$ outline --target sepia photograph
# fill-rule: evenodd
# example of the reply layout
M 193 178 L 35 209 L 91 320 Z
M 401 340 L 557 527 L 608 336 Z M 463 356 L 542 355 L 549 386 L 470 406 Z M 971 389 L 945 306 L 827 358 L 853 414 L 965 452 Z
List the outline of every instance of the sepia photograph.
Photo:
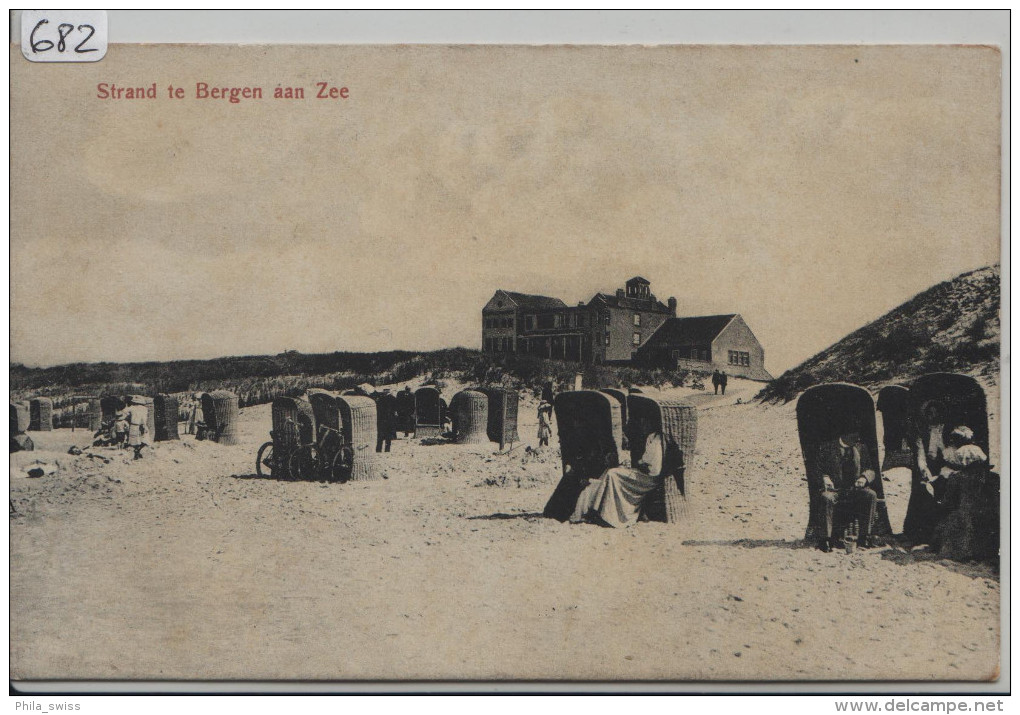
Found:
M 10 681 L 599 682 L 996 684 L 1002 674 L 1002 533 L 1008 533 L 1001 360 L 1003 51 L 994 45 L 484 44 L 111 44 L 99 62 L 34 62 L 10 44 Z M 57 41 L 56 19 L 33 36 Z

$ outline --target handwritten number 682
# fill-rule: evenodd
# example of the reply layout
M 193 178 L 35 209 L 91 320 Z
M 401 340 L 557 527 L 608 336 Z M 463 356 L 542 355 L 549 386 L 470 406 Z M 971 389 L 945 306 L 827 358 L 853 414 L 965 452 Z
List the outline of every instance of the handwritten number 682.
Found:
M 35 40 L 35 34 L 44 24 L 49 24 L 49 20 L 43 19 L 34 26 L 29 39 L 33 53 L 45 52 L 56 46 L 58 53 L 63 53 L 66 49 L 66 42 L 68 35 L 76 29 L 72 24 L 62 23 L 57 26 L 58 40 L 55 44 L 52 40 L 45 39 Z M 97 48 L 82 48 L 94 34 L 96 29 L 91 25 L 83 24 L 77 26 L 77 31 L 88 33 L 74 48 L 74 53 L 96 52 Z

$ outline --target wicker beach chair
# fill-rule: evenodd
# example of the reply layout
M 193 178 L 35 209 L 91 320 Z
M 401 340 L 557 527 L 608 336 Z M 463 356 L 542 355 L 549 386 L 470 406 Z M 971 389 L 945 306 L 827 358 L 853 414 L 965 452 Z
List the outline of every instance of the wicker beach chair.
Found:
M 291 476 L 295 478 L 320 478 L 329 481 L 346 481 L 349 477 L 351 462 L 351 452 L 348 439 L 344 431 L 341 396 L 324 390 L 315 389 L 307 391 L 307 397 L 312 407 L 316 426 L 314 443 L 303 445 L 291 460 Z
M 621 407 L 623 424 L 626 426 L 628 423 L 628 415 L 627 394 L 622 390 L 614 388 L 606 388 L 599 391 L 601 391 L 609 395 L 618 401 Z
M 30 407 L 30 414 L 29 431 L 52 431 L 53 427 L 53 404 L 51 399 L 46 397 L 33 398 L 29 403 Z
M 425 386 L 415 391 L 415 438 L 441 437 L 445 415 L 439 390 L 435 387 Z
M 947 446 L 950 433 L 958 426 L 967 426 L 974 432 L 973 442 L 989 456 L 989 433 L 986 396 L 980 384 L 971 376 L 949 373 L 934 373 L 920 377 L 909 386 L 909 410 L 912 441 L 915 445 L 911 461 L 912 474 L 911 493 L 904 524 L 904 534 L 918 543 L 930 543 L 937 521 L 945 516 L 944 509 L 937 507 L 922 485 L 920 469 L 917 464 L 916 444 L 918 439 L 927 451 L 931 437 L 931 416 L 933 409 L 940 417 L 943 425 L 942 444 Z M 984 473 L 978 477 L 994 495 L 997 507 L 998 476 L 991 472 L 990 465 L 986 465 Z M 994 527 L 996 533 L 986 532 L 985 536 L 990 544 L 998 545 L 998 516 L 996 507 L 996 515 L 989 527 Z
M 290 478 L 289 462 L 293 454 L 302 446 L 315 442 L 316 423 L 313 408 L 309 401 L 285 396 L 278 396 L 273 400 L 271 409 L 272 421 L 271 441 L 261 446 L 256 460 L 257 472 L 260 476 L 273 476 L 281 478 Z
M 622 449 L 625 450 L 629 449 L 630 441 L 628 433 L 629 423 L 628 417 L 627 394 L 622 390 L 614 388 L 608 388 L 599 390 L 612 397 L 620 404 L 622 421 L 624 426 L 623 430 Z
M 568 520 L 588 479 L 599 477 L 608 468 L 619 466 L 623 429 L 620 405 L 615 399 L 601 392 L 590 390 L 563 392 L 556 396 L 554 406 L 561 452 L 563 476 L 543 510 L 544 516 L 562 521 Z
M 488 400 L 488 407 L 486 431 L 489 440 L 499 443 L 501 451 L 508 444 L 521 441 L 517 430 L 518 418 L 519 395 L 517 391 L 502 387 L 478 387 L 474 389 L 485 394 Z
M 103 422 L 102 417 L 102 410 L 100 398 L 96 397 L 88 399 L 86 411 L 87 419 L 87 428 L 93 433 L 99 431 L 102 427 Z
M 488 441 L 487 427 L 488 421 L 488 397 L 483 393 L 476 390 L 464 390 L 454 395 L 450 405 L 450 409 L 453 415 L 454 425 L 454 440 L 459 443 L 479 443 Z
M 125 402 L 123 398 L 119 396 L 108 395 L 100 398 L 100 403 L 101 419 L 102 423 L 108 423 L 116 418 L 116 413 L 125 408 Z
M 349 475 L 347 479 L 354 481 L 367 481 L 383 478 L 382 461 L 376 456 L 375 449 L 377 438 L 377 419 L 376 404 L 370 397 L 360 396 L 341 396 L 336 398 L 346 448 L 349 452 L 350 464 L 347 468 Z
M 882 469 L 887 470 L 900 467 L 910 467 L 912 451 L 910 435 L 909 404 L 909 389 L 901 385 L 889 385 L 879 391 L 877 399 L 877 409 L 882 415 L 884 456 L 882 462 Z
M 10 436 L 24 433 L 29 429 L 30 419 L 30 407 L 28 403 L 22 402 L 12 402 L 10 405 L 10 423 L 9 428 Z
M 884 536 L 892 533 L 887 510 L 882 473 L 878 461 L 878 449 L 874 399 L 864 387 L 846 383 L 832 383 L 811 387 L 799 397 L 796 409 L 799 436 L 809 489 L 809 518 L 805 533 L 806 540 L 824 537 L 824 516 L 818 496 L 823 490 L 823 476 L 838 474 L 840 469 L 838 441 L 842 437 L 856 435 L 857 446 L 861 447 L 862 469 L 872 469 L 876 476 L 869 487 L 877 493 L 878 501 L 872 533 L 877 536 Z M 844 525 L 836 524 L 834 528 L 837 532 Z
M 202 405 L 203 415 L 210 439 L 224 445 L 234 445 L 238 443 L 238 423 L 239 411 L 237 395 L 224 389 L 202 394 Z
M 177 398 L 172 395 L 160 393 L 152 401 L 154 429 L 153 433 L 155 441 L 170 441 L 179 439 L 178 423 L 179 419 L 179 404 Z
M 306 391 L 305 398 L 311 406 L 317 433 L 324 427 L 340 432 L 341 424 L 337 400 L 338 394 L 325 390 L 312 388 Z
M 679 399 L 652 397 L 636 393 L 628 395 L 627 404 L 631 464 L 636 466 L 643 455 L 648 435 L 657 432 L 662 434 L 664 451 L 662 467 L 663 485 L 648 495 L 642 505 L 642 518 L 654 521 L 661 521 L 671 524 L 681 524 L 689 518 L 688 507 L 689 483 L 697 439 L 697 411 L 695 407 Z

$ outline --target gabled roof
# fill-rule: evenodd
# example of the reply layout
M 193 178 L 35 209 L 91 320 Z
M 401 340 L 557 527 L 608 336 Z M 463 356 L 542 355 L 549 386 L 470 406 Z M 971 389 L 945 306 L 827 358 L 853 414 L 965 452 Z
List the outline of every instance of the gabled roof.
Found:
M 626 285 L 637 283 L 645 284 L 646 285 L 650 285 L 650 281 L 640 276 L 636 276 L 626 281 Z
M 501 292 L 508 296 L 512 301 L 522 308 L 529 309 L 547 309 L 566 308 L 567 306 L 561 299 L 552 297 L 528 294 L 502 290 Z
M 625 296 L 621 297 L 614 294 L 598 293 L 589 302 L 589 304 L 594 301 L 600 299 L 606 303 L 609 307 L 631 310 L 641 310 L 657 312 L 670 313 L 670 309 L 665 305 L 659 301 L 652 301 L 648 299 L 634 298 Z
M 706 345 L 711 343 L 726 327 L 736 316 L 736 314 L 688 317 L 667 319 L 651 337 L 647 340 L 645 344 L 696 345 Z

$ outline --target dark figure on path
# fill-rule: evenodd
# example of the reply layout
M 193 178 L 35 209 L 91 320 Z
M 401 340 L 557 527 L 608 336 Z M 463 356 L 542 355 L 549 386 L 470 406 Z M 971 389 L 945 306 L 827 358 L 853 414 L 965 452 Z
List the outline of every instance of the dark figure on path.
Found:
M 727 384 L 728 378 L 726 372 L 722 371 L 720 374 L 719 382 L 721 389 L 721 394 L 725 395 Z
M 545 383 L 542 389 L 541 396 L 541 400 L 550 404 L 553 404 L 554 400 L 553 387 L 553 383 L 550 381 Z
M 391 442 L 396 436 L 397 410 L 396 397 L 386 388 L 376 397 L 377 423 L 377 437 L 376 452 L 391 452 Z
M 839 469 L 835 475 L 823 475 L 823 490 L 815 497 L 821 500 L 821 511 L 824 515 L 824 532 L 820 546 L 825 551 L 831 551 L 834 540 L 834 530 L 843 528 L 856 520 L 858 527 L 857 534 L 858 544 L 864 548 L 871 548 L 875 545 L 872 534 L 878 499 L 877 493 L 870 487 L 876 475 L 874 470 L 861 466 L 870 462 L 866 447 L 853 435 L 846 435 L 837 440 L 836 446 Z
M 711 379 L 714 390 L 714 394 L 718 395 L 721 382 L 720 371 L 718 370 L 714 370 Z
M 415 431 L 416 418 L 415 413 L 415 400 L 414 395 L 409 386 L 405 386 L 403 390 L 396 395 L 397 425 L 397 429 L 403 432 L 406 437 Z

